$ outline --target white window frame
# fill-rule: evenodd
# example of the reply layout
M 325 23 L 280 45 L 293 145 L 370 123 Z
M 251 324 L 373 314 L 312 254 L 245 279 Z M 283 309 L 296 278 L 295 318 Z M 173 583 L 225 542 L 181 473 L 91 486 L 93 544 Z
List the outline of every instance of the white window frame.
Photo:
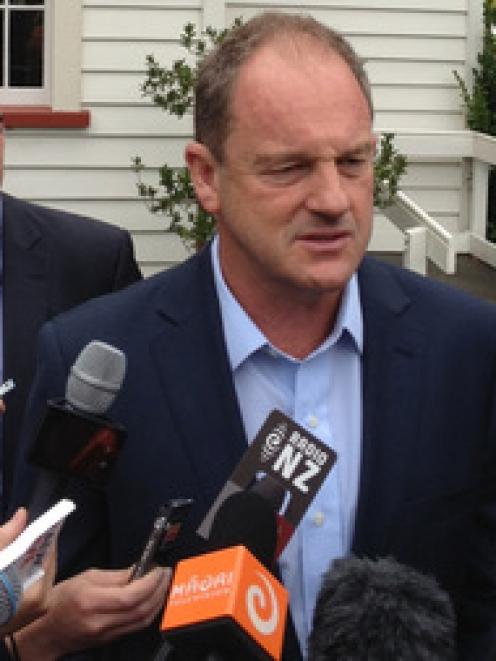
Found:
M 45 64 L 45 84 L 44 95 L 35 96 L 28 94 L 28 90 L 0 88 L 0 105 L 11 105 L 22 106 L 39 105 L 50 106 L 51 110 L 64 111 L 81 111 L 81 94 L 82 0 L 45 0 Z
M 70 111 L 81 111 L 81 80 L 82 76 L 81 63 L 82 39 L 82 0 L 46 0 L 51 6 L 51 69 L 50 73 L 51 83 L 51 106 L 53 110 Z
M 4 82 L 7 83 L 8 55 L 9 44 L 8 41 L 8 13 L 13 10 L 18 11 L 28 11 L 34 9 L 39 9 L 44 11 L 44 27 L 43 40 L 44 44 L 43 63 L 43 87 L 38 88 L 18 87 L 0 87 L 0 103 L 7 105 L 50 105 L 51 77 L 51 50 L 50 46 L 52 39 L 52 5 L 51 0 L 45 0 L 45 4 L 37 7 L 26 7 L 22 5 L 16 7 L 7 5 L 2 7 L 5 12 L 4 33 Z

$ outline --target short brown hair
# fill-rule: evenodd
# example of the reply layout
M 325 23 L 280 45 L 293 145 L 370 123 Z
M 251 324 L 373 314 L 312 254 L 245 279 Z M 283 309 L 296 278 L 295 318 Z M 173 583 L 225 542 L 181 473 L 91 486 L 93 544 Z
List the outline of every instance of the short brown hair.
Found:
M 196 140 L 204 144 L 220 163 L 223 159 L 223 149 L 230 125 L 230 111 L 232 90 L 241 67 L 255 51 L 265 44 L 285 36 L 305 36 L 310 37 L 342 58 L 349 67 L 357 81 L 367 101 L 372 118 L 373 108 L 369 81 L 361 60 L 348 42 L 342 35 L 307 15 L 298 15 L 279 12 L 264 12 L 228 32 L 222 42 L 206 56 L 199 66 L 195 94 L 194 128 Z

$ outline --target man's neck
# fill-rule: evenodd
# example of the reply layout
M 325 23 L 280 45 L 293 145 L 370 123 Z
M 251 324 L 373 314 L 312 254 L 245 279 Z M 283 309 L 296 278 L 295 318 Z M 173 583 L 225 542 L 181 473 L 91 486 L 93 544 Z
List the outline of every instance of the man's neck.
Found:
M 238 263 L 230 268 L 222 254 L 220 243 L 218 238 L 213 247 L 216 267 L 222 280 L 238 303 L 273 346 L 290 356 L 299 359 L 305 358 L 321 345 L 333 330 L 343 295 L 343 290 L 329 290 L 315 289 L 283 279 L 261 277 L 259 271 L 250 267 L 249 263 L 244 263 L 244 268 L 240 269 Z M 238 259 L 243 259 L 243 255 L 238 253 Z
M 341 299 L 341 293 L 333 292 L 321 293 L 317 296 L 307 297 L 284 296 L 282 292 L 278 293 L 272 292 L 251 286 L 244 291 L 231 290 L 240 304 L 273 346 L 285 353 L 297 359 L 303 359 L 320 346 L 333 329 Z

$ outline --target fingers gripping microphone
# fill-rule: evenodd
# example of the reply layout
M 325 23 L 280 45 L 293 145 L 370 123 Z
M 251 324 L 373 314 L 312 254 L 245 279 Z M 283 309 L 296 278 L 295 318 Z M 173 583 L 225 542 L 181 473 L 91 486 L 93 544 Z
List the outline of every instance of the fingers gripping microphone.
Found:
M 455 661 L 455 620 L 453 608 L 447 594 L 440 589 L 435 580 L 389 558 L 374 560 L 351 557 L 336 560 L 324 577 L 314 614 L 313 627 L 309 642 L 309 661 L 332 661 L 344 659 L 348 661 L 434 661 Z
M 288 597 L 287 593 L 266 567 L 272 565 L 277 537 L 274 511 L 266 500 L 257 493 L 242 491 L 231 496 L 221 505 L 214 519 L 210 539 L 211 552 L 198 557 L 182 561 L 178 564 L 164 614 L 162 629 L 178 654 L 178 658 L 190 661 L 225 661 L 232 659 L 247 661 L 263 661 L 280 658 L 282 646 Z
M 5 570 L 0 572 L 0 626 L 7 624 L 14 616 L 16 612 L 18 603 L 22 593 L 22 582 L 21 577 L 15 567 L 9 567 Z
M 102 417 L 115 399 L 122 385 L 126 369 L 126 357 L 119 349 L 100 341 L 95 340 L 86 345 L 71 368 L 66 387 L 66 396 L 64 400 L 50 400 L 28 457 L 29 461 L 43 470 L 35 486 L 29 508 L 31 520 L 46 510 L 62 494 L 70 477 L 76 478 L 100 487 L 104 482 L 123 441 L 124 431 L 122 427 Z

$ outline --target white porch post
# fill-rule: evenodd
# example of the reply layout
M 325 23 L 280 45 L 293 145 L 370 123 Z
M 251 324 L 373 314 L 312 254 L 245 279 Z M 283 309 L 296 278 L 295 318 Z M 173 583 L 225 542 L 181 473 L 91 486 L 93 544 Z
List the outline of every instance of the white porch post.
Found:
M 474 158 L 473 163 L 472 191 L 471 200 L 470 227 L 470 232 L 481 238 L 485 238 L 486 234 L 488 195 L 488 181 L 490 164 Z
M 427 231 L 425 227 L 417 226 L 405 230 L 405 250 L 403 256 L 403 266 L 422 275 L 427 275 Z

